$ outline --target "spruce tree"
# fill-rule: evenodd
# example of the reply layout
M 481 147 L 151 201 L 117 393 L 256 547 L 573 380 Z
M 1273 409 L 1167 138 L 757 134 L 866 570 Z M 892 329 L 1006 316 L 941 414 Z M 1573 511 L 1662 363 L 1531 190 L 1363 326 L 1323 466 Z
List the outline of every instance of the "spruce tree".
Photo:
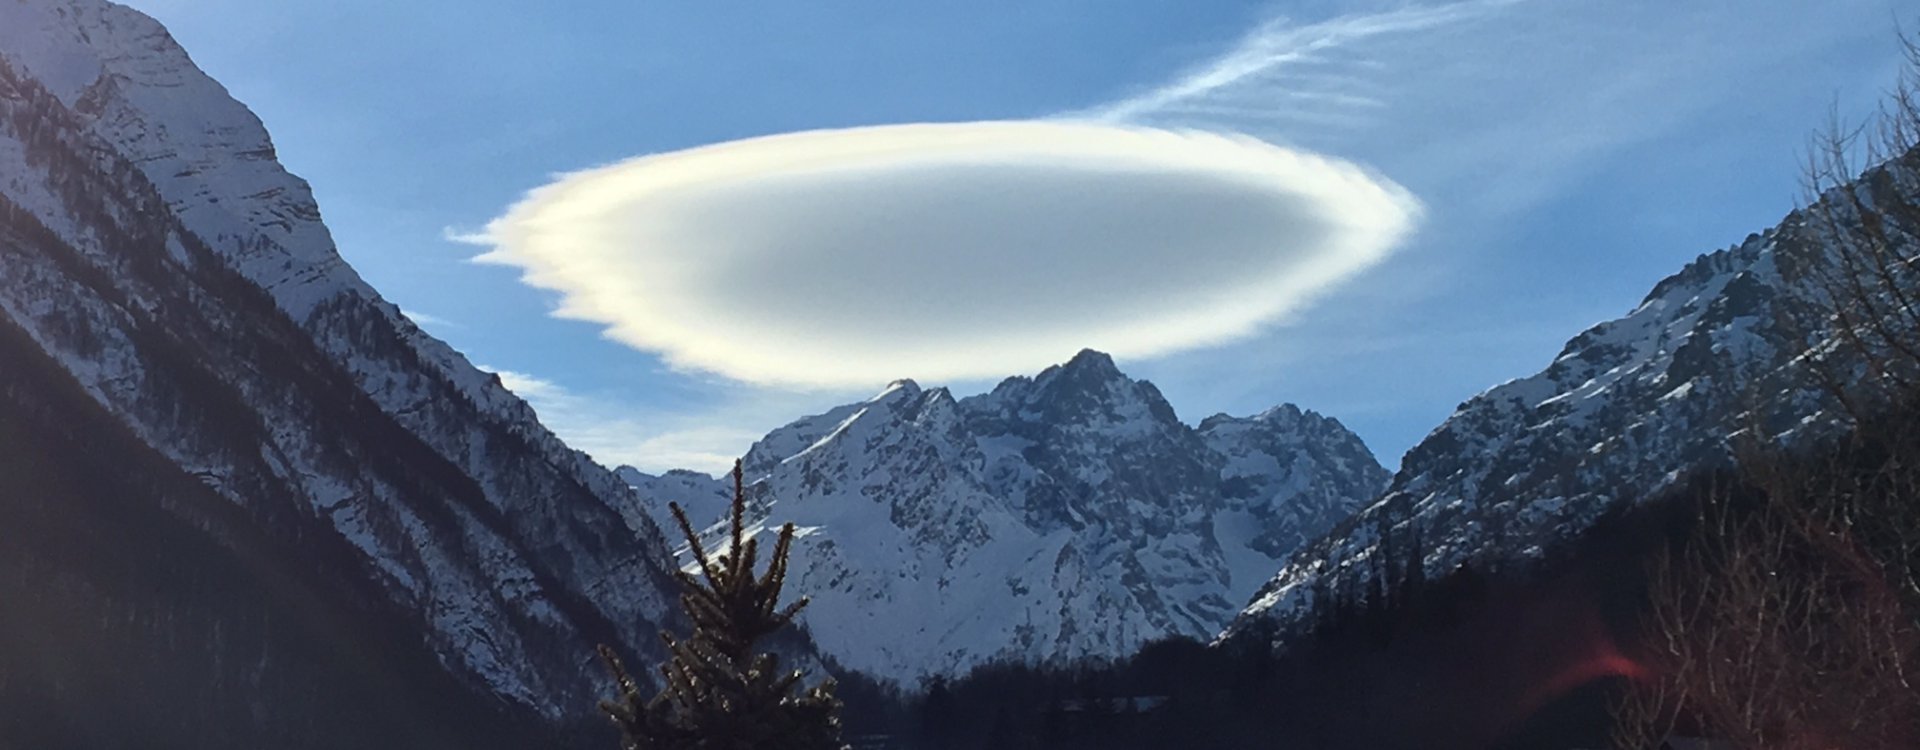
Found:
M 745 501 L 741 465 L 735 462 L 730 542 L 724 554 L 710 556 L 678 503 L 670 508 L 697 561 L 698 574 L 674 570 L 683 588 L 681 602 L 693 631 L 683 640 L 662 632 L 670 657 L 658 670 L 664 687 L 648 699 L 611 649 L 603 645 L 599 651 L 614 675 L 620 695 L 600 705 L 622 732 L 622 750 L 841 750 L 838 708 L 831 679 L 811 689 L 801 689 L 802 671 L 780 669 L 777 654 L 756 652 L 756 643 L 789 624 L 808 599 L 803 597 L 783 609 L 778 605 L 795 528 L 790 522 L 781 528 L 764 574 L 755 574 L 758 541 L 745 535 Z

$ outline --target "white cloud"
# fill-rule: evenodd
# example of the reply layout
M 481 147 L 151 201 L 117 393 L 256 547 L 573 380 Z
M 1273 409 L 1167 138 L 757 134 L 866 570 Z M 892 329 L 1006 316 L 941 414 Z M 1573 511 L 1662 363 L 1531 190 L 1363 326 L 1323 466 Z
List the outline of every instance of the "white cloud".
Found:
M 412 309 L 402 308 L 400 313 L 418 325 L 424 327 L 455 328 L 465 328 L 460 324 L 444 318 Z
M 529 403 L 545 425 L 571 447 L 584 451 L 605 466 L 630 465 L 655 474 L 672 469 L 690 469 L 716 474 L 726 471 L 747 446 L 800 411 L 799 405 L 787 399 L 763 398 L 736 401 L 699 415 L 670 414 L 626 402 L 620 396 L 577 392 L 551 380 L 531 374 L 481 365 L 480 369 L 496 373 L 504 386 Z
M 477 232 L 452 226 L 444 226 L 441 231 L 442 239 L 453 243 L 475 245 L 485 245 L 489 242 L 487 236 L 482 232 Z
M 900 125 L 778 135 L 644 157 L 569 175 L 533 192 L 485 229 L 492 250 L 479 259 L 522 268 L 526 282 L 561 293 L 560 316 L 604 324 L 608 337 L 662 356 L 676 368 L 709 371 L 752 383 L 806 386 L 868 386 L 903 375 L 944 381 L 1035 370 L 1089 345 L 1126 357 L 1149 357 L 1245 337 L 1385 257 L 1410 231 L 1419 211 L 1415 199 L 1396 185 L 1348 162 L 1235 136 L 1072 121 Z
M 571 397 L 565 388 L 554 382 L 530 374 L 497 368 L 486 365 L 477 365 L 478 369 L 494 373 L 500 378 L 502 385 L 537 408 L 542 404 L 557 405 L 560 401 Z

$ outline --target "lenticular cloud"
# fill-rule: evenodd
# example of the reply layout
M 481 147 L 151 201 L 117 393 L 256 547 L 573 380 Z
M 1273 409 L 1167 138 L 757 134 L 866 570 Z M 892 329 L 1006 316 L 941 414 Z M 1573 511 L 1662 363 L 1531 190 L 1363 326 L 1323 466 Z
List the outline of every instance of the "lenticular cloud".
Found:
M 527 283 L 560 293 L 559 316 L 605 324 L 608 336 L 687 368 L 763 384 L 864 387 L 902 376 L 949 381 L 1032 371 L 1087 346 L 1125 357 L 1147 357 L 1233 340 L 1296 311 L 1316 294 L 1383 259 L 1413 227 L 1419 204 L 1400 187 L 1349 163 L 1237 136 L 1058 121 L 902 125 L 794 133 L 642 157 L 559 177 L 489 224 L 483 240 L 494 248 L 479 260 L 521 268 Z

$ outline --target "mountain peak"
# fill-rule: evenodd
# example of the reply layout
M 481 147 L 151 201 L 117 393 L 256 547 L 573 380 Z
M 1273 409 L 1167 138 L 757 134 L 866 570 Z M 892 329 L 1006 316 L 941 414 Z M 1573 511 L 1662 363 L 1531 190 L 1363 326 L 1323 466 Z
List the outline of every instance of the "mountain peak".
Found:
M 1294 404 L 1290 403 L 1284 403 L 1268 409 L 1254 416 L 1254 419 L 1262 421 L 1296 421 L 1307 415 L 1320 416 L 1310 411 L 1304 411 Z
M 1010 376 L 992 391 L 955 401 L 944 388 L 920 390 L 902 380 L 877 397 L 797 421 L 758 442 L 747 462 L 762 529 L 790 521 L 803 529 L 788 580 L 813 596 L 804 621 L 820 649 L 851 669 L 908 684 L 932 674 L 952 675 L 993 659 L 1059 661 L 1130 653 L 1145 639 L 1170 635 L 1213 636 L 1303 538 L 1317 535 L 1376 494 L 1385 477 L 1370 454 L 1346 452 L 1344 442 L 1319 450 L 1313 438 L 1254 423 L 1232 435 L 1201 435 L 1181 421 L 1153 384 L 1128 378 L 1105 353 L 1087 349 L 1035 376 Z M 900 602 L 887 629 L 874 627 L 874 606 Z
M 1036 393 L 1081 393 L 1094 394 L 1127 391 L 1136 383 L 1119 369 L 1109 355 L 1092 349 L 1083 349 L 1066 363 L 1046 368 L 1033 379 Z
M 1242 417 L 1222 412 L 1206 417 L 1199 424 L 1197 428 L 1204 432 L 1232 425 L 1253 425 L 1257 424 L 1288 425 L 1295 425 L 1307 420 L 1318 421 L 1328 419 L 1310 410 L 1304 410 L 1292 403 L 1283 403 L 1250 416 Z
M 1134 380 L 1119 370 L 1108 354 L 1086 348 L 1064 364 L 1048 368 L 1032 379 L 1014 378 L 1004 382 L 993 393 L 1036 413 L 1043 422 L 1059 425 L 1123 421 L 1168 424 L 1178 422 L 1171 407 L 1155 386 L 1145 380 Z
M 1115 377 L 1125 377 L 1118 368 L 1110 355 L 1090 348 L 1080 350 L 1061 368 L 1066 371 L 1095 373 Z

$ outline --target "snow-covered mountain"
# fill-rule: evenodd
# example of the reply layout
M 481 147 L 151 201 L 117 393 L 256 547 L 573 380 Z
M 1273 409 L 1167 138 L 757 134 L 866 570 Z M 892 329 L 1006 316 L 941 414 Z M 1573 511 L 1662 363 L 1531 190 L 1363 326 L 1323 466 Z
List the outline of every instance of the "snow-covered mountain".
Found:
M 1545 371 L 1500 385 L 1471 399 L 1406 455 L 1389 491 L 1380 500 L 1299 551 L 1251 603 L 1240 622 L 1297 616 L 1311 609 L 1314 583 L 1364 568 L 1382 528 L 1390 524 L 1403 540 L 1417 530 L 1431 552 L 1427 565 L 1438 572 L 1468 561 L 1495 568 L 1534 559 L 1623 503 L 1646 499 L 1689 470 L 1729 463 L 1740 441 L 1787 442 L 1832 430 L 1838 414 L 1812 368 L 1853 368 L 1820 302 L 1835 252 L 1833 239 L 1821 236 L 1802 210 L 1729 249 L 1702 256 L 1660 284 L 1627 316 L 1594 326 L 1571 340 Z M 1852 215 L 1843 197 L 1855 195 L 1866 205 L 1904 205 L 1895 215 L 1909 217 L 1920 194 L 1920 152 L 1912 152 L 1826 198 L 1840 215 Z M 1912 243 L 1920 226 L 1901 225 L 1896 217 L 1888 232 Z
M 655 528 L 633 513 L 636 498 L 626 484 L 547 432 L 527 405 L 447 346 L 423 333 L 362 281 L 337 253 L 306 183 L 282 169 L 259 120 L 199 70 L 157 21 L 103 0 L 12 0 L 0 3 L 0 323 L 18 328 L 124 429 L 238 509 L 291 557 L 340 548 L 320 574 L 377 592 L 378 606 L 411 623 L 413 635 L 452 673 L 513 707 L 553 720 L 589 715 L 602 686 L 590 649 L 601 640 L 651 648 L 660 621 L 673 607 L 661 561 L 669 554 Z
M 657 476 L 648 474 L 630 466 L 620 466 L 615 471 L 616 475 L 634 489 L 643 501 L 632 506 L 630 524 L 639 525 L 641 516 L 664 532 L 669 539 L 677 541 L 682 538 L 670 510 L 670 504 L 679 503 L 693 523 L 705 525 L 728 514 L 733 495 L 731 483 L 693 470 L 676 469 Z
M 899 380 L 871 399 L 796 421 L 765 436 L 743 457 L 750 501 L 764 528 L 791 521 L 799 527 L 789 584 L 814 599 L 802 618 L 822 652 L 851 668 L 911 685 L 926 675 L 954 673 L 997 657 L 1039 661 L 1126 655 L 1148 640 L 1173 635 L 1211 637 L 1300 541 L 1316 536 L 1378 493 L 1388 477 L 1359 439 L 1334 420 L 1287 405 L 1250 418 L 1211 417 L 1197 429 L 1181 422 L 1154 385 L 1124 376 L 1106 354 L 1087 351 L 1036 376 L 1008 378 L 991 392 L 957 400 L 946 390 Z M 707 521 L 721 512 L 728 494 L 720 481 L 680 471 L 660 478 L 626 473 L 652 502 L 693 500 Z

